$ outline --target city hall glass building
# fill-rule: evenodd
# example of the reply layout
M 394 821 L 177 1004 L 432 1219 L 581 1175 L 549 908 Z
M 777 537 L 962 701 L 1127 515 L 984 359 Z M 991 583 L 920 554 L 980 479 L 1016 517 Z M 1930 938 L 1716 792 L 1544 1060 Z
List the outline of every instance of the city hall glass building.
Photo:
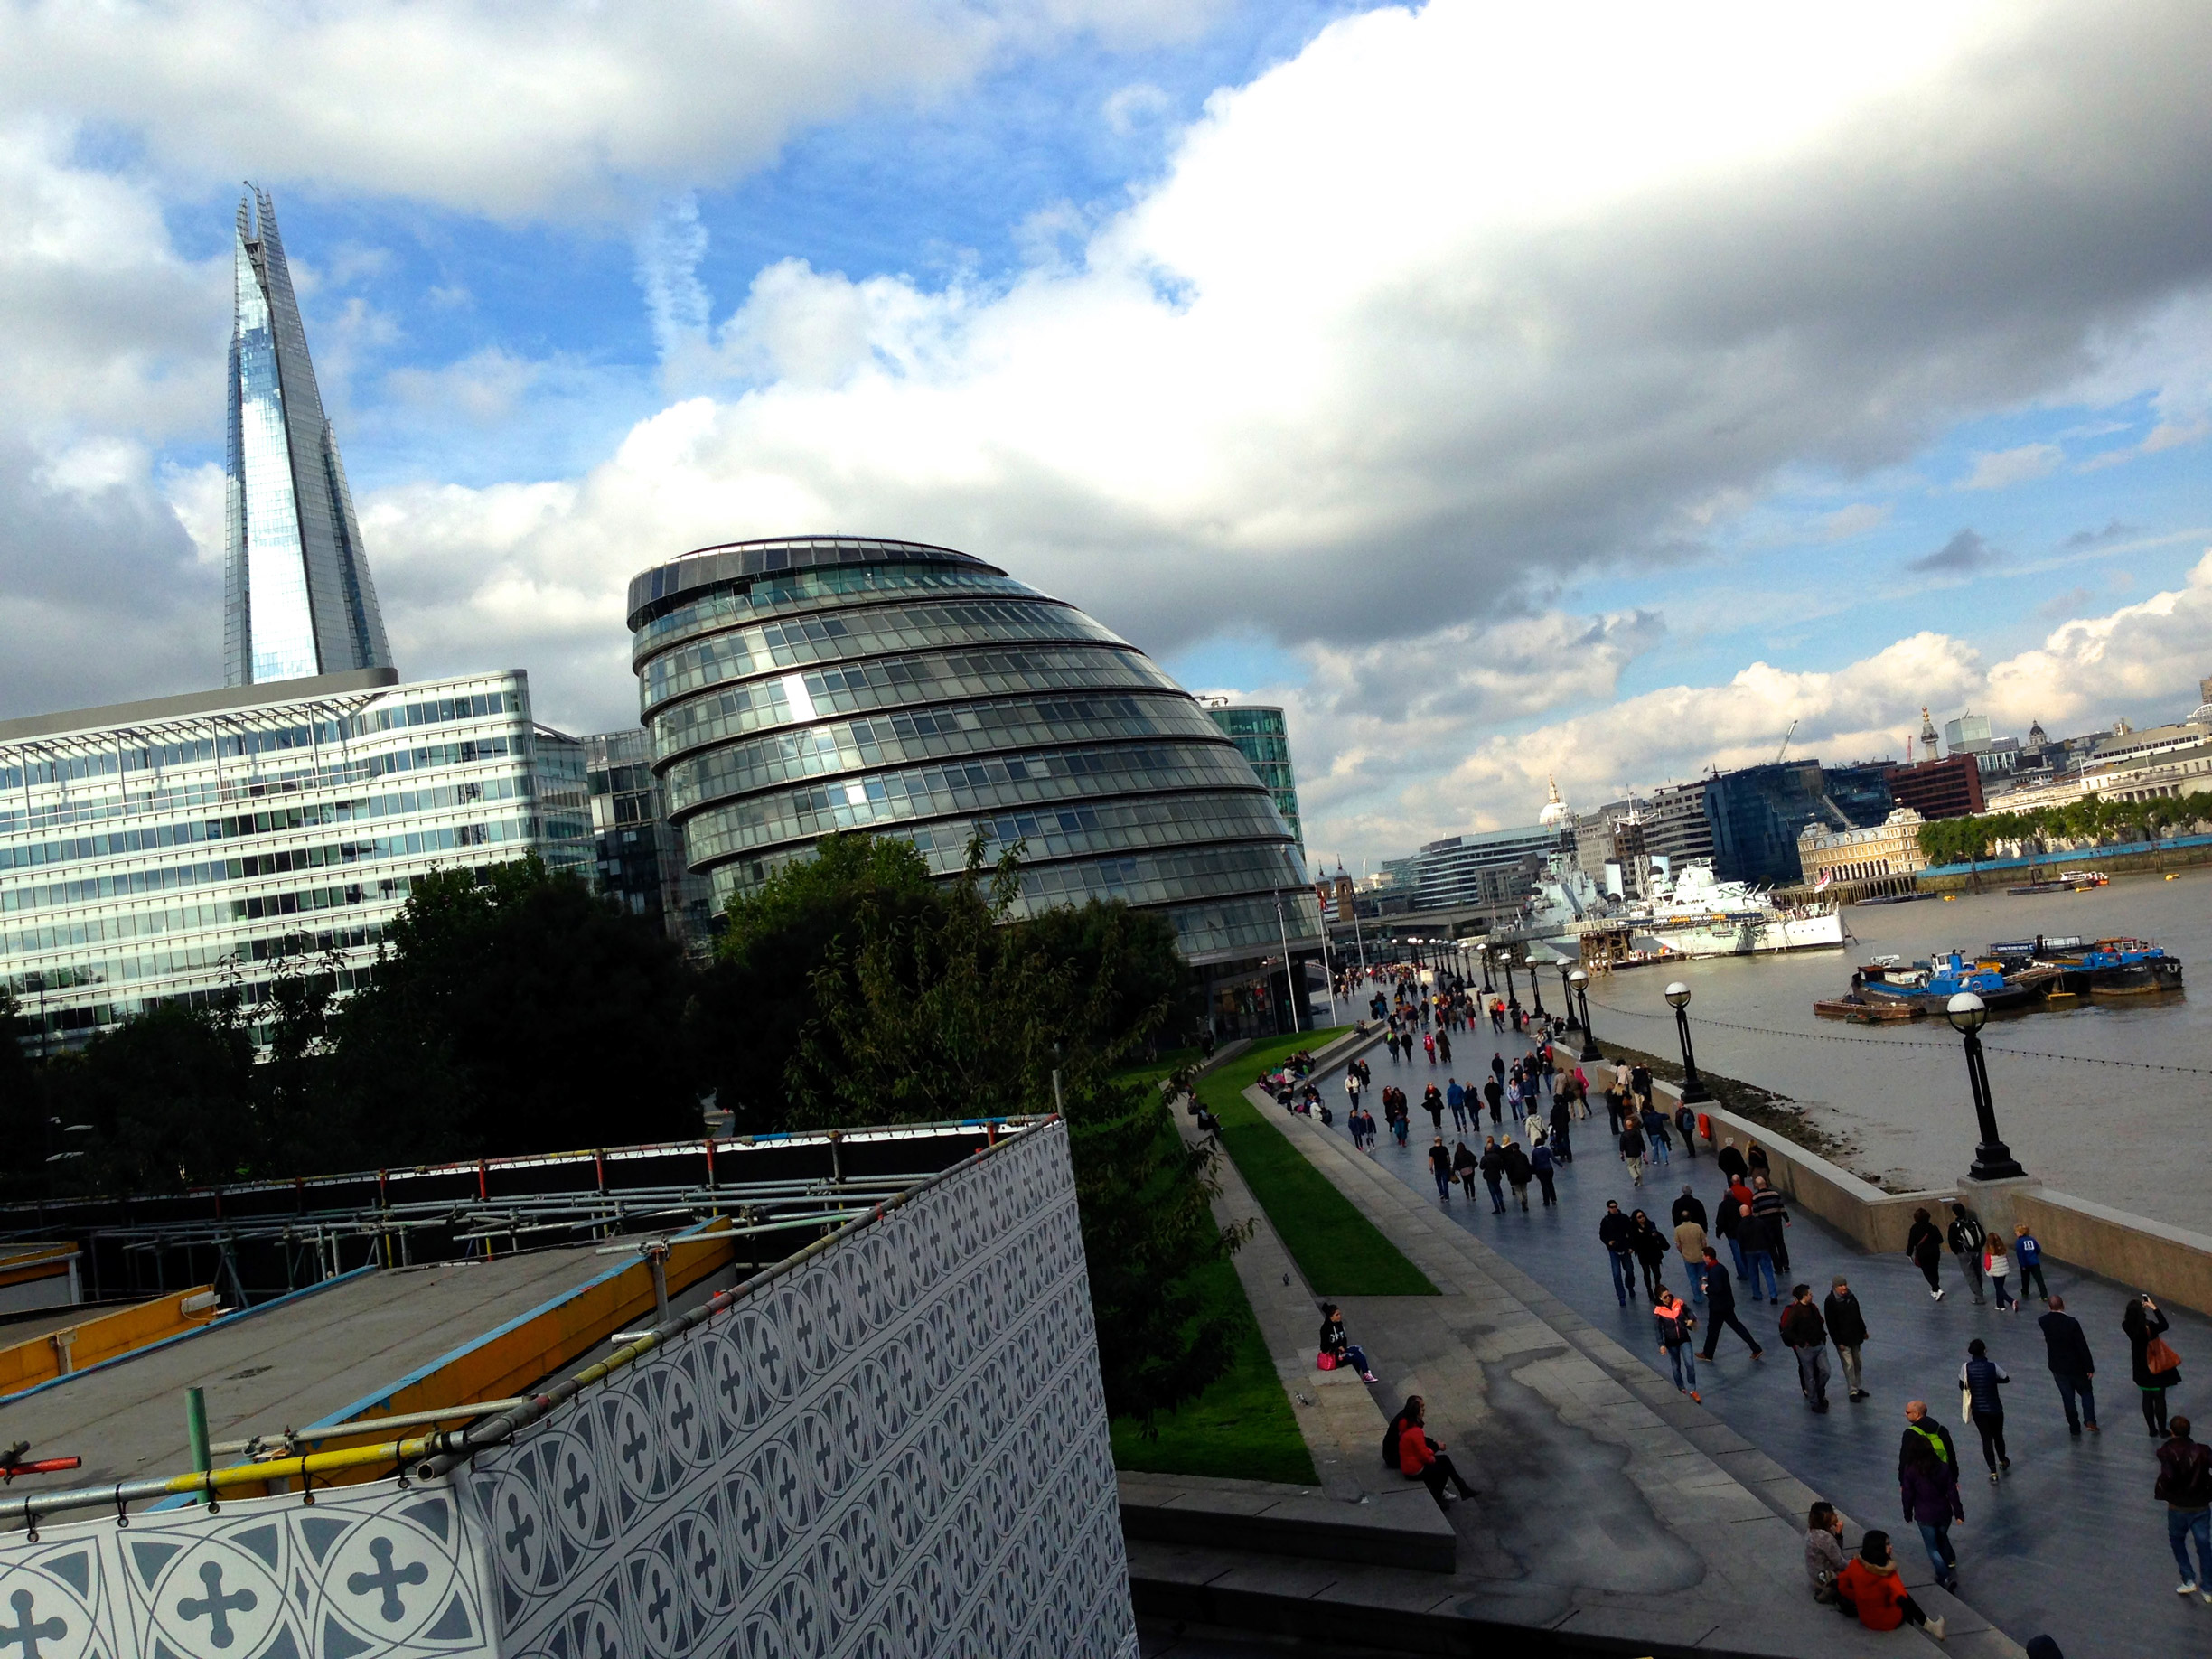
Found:
M 1223 1026 L 1279 1020 L 1284 942 L 1296 960 L 1319 951 L 1319 914 L 1291 833 L 1267 787 L 1210 714 L 1144 653 L 1073 605 L 1038 593 L 979 558 L 945 548 L 856 537 L 748 541 L 699 550 L 637 576 L 628 596 L 642 708 L 667 813 L 682 835 L 689 867 L 711 879 L 717 904 L 755 886 L 831 830 L 864 830 L 910 840 L 941 876 L 957 872 L 977 831 L 994 849 L 1022 842 L 1024 910 L 1114 898 L 1167 918 L 1188 961 L 1204 971 Z
M 391 670 L 372 670 L 0 723 L 0 976 L 42 1043 L 65 1046 L 163 1000 L 202 1005 L 230 989 L 252 1009 L 284 961 L 347 991 L 361 982 L 414 879 L 435 868 L 481 867 L 537 852 L 551 866 L 589 875 L 591 850 L 581 742 L 532 724 L 526 676 L 515 670 L 401 685 Z

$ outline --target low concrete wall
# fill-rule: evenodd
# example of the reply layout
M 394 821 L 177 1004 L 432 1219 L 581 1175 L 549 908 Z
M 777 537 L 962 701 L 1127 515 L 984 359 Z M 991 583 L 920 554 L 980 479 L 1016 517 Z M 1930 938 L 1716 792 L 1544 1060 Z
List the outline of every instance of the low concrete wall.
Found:
M 1716 1150 L 1720 1141 L 1732 1136 L 1740 1150 L 1757 1139 L 1767 1153 L 1771 1184 L 1796 1206 L 1827 1222 L 1869 1252 L 1902 1251 L 1916 1208 L 1926 1207 L 1936 1214 L 1955 1195 L 1947 1191 L 1893 1195 L 1757 1124 L 1711 1103 L 1701 1109 L 1713 1130 L 1706 1147 Z M 1680 1100 L 1679 1086 L 1654 1077 L 1654 1091 L 1670 1111 Z
M 2027 1222 L 2048 1255 L 2088 1269 L 2132 1289 L 2149 1290 L 2160 1300 L 2212 1314 L 2212 1237 L 2151 1221 L 2038 1186 L 2020 1189 L 2010 1196 L 2013 1219 Z
M 2009 1231 L 2013 1223 L 2027 1222 L 2048 1257 L 2198 1312 L 2212 1315 L 2212 1238 L 2052 1190 L 2038 1181 L 1979 1184 L 1901 1195 L 1889 1193 L 1734 1114 L 1711 1105 L 1704 1109 L 1716 1138 L 1734 1136 L 1740 1148 L 1757 1139 L 1767 1152 L 1772 1182 L 1794 1204 L 1828 1223 L 1868 1251 L 1902 1251 L 1916 1208 L 1926 1207 L 1939 1225 L 1948 1225 L 1947 1205 L 1971 1186 L 1967 1200 L 1987 1225 Z M 1669 1110 L 1680 1098 L 1680 1087 L 1655 1077 L 1653 1089 Z

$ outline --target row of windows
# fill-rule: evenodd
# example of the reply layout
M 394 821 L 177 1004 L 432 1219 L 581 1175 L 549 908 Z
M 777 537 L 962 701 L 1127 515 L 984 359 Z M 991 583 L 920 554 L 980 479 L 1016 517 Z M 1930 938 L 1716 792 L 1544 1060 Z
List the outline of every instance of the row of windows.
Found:
M 779 575 L 736 579 L 648 623 L 636 633 L 633 656 L 639 658 L 692 634 L 762 620 L 794 609 L 822 608 L 854 595 L 897 595 L 919 592 L 962 592 L 1011 597 L 1027 596 L 1033 591 L 1016 580 L 982 570 L 942 563 L 918 563 L 835 566 Z
M 1032 909 L 1084 903 L 1092 898 L 1120 900 L 1134 905 L 1155 905 L 1250 893 L 1254 887 L 1294 888 L 1301 886 L 1301 872 L 1291 850 L 1281 842 L 1238 847 L 1190 848 L 1054 865 L 1024 873 L 1022 896 Z
M 78 962 L 45 974 L 14 974 L 5 981 L 21 998 L 27 989 L 36 997 L 35 983 L 43 980 L 50 991 L 93 986 L 108 987 L 201 972 L 235 963 L 244 964 L 374 945 L 384 934 L 381 925 L 362 925 L 306 933 L 296 933 L 243 940 L 230 936 L 171 950 L 92 962 Z
M 708 809 L 684 826 L 686 847 L 694 867 L 791 839 L 811 839 L 833 830 L 876 827 L 919 818 L 964 816 L 1079 796 L 1111 796 L 1136 792 L 1249 787 L 1250 770 L 1226 745 L 1168 744 L 1071 751 L 936 765 L 794 790 Z
M 1170 678 L 1134 649 L 1081 645 L 1057 648 L 983 650 L 880 658 L 755 680 L 656 711 L 651 734 L 655 756 L 663 759 L 713 741 L 833 714 L 848 714 L 967 698 L 1045 689 L 1176 689 Z
M 1008 847 L 1021 843 L 1025 864 L 1073 856 L 1214 842 L 1283 839 L 1288 830 L 1263 796 L 1243 792 L 1148 795 L 1117 801 L 1082 802 L 980 817 L 958 822 L 924 824 L 884 830 L 882 834 L 913 843 L 936 875 L 950 875 L 963 868 L 970 838 L 979 830 L 992 856 Z M 811 845 L 789 848 L 727 867 L 722 873 L 729 886 L 751 892 L 780 867 L 812 857 Z
M 520 692 L 507 691 L 457 696 L 374 708 L 353 717 L 349 724 L 351 736 L 359 737 L 388 730 L 484 717 L 494 715 L 528 713 Z
M 411 886 L 408 877 L 385 880 L 366 887 L 355 885 L 210 902 L 170 909 L 118 913 L 0 934 L 0 957 L 23 955 L 226 926 L 230 923 L 373 903 L 403 901 Z
M 992 753 L 1050 744 L 1075 744 L 1150 737 L 1218 738 L 1213 724 L 1186 696 L 1124 696 L 1066 697 L 1052 696 L 888 713 L 777 734 L 677 763 L 663 779 L 667 811 L 679 818 L 707 801 L 769 788 L 801 778 L 979 753 Z
M 950 549 L 922 544 L 874 538 L 773 538 L 700 549 L 678 560 L 651 569 L 632 579 L 628 594 L 630 626 L 638 627 L 665 604 L 680 601 L 681 595 L 741 577 L 757 577 L 792 570 L 866 563 L 899 563 L 923 560 L 961 567 L 989 569 L 982 562 Z
M 849 623 L 836 616 L 808 618 L 741 630 L 677 649 L 646 665 L 642 702 L 649 710 L 674 697 L 715 684 L 821 661 L 1001 641 L 1032 641 L 1121 642 L 1106 629 L 1071 607 L 1038 600 L 1023 602 L 943 603 L 886 607 L 862 613 Z
M 1283 938 L 1309 940 L 1322 933 L 1318 905 L 1310 889 L 1282 893 L 1279 911 L 1273 894 L 1178 906 L 1164 913 L 1176 932 L 1178 947 L 1186 959 L 1236 951 L 1279 956 Z
M 503 800 L 533 798 L 531 782 L 527 776 L 507 776 L 302 807 L 275 809 L 203 820 L 77 838 L 63 841 L 0 848 L 0 870 L 30 867 L 260 835 Z
M 49 1031 L 74 1037 L 109 1026 L 160 1006 L 214 1007 L 231 988 L 217 987 L 141 996 L 127 996 L 89 1004 L 49 1006 L 44 1012 Z M 367 963 L 306 976 L 311 982 L 343 993 L 366 986 L 371 979 L 373 964 Z M 239 981 L 235 988 L 242 1007 L 251 1009 L 267 999 L 272 988 L 271 980 Z M 255 1042 L 266 1040 L 259 1028 L 256 1028 Z

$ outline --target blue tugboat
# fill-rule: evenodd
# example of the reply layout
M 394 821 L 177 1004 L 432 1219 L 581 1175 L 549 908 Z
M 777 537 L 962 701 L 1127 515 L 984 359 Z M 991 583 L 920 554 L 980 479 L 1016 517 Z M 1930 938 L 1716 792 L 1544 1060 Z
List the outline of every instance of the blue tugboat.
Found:
M 2154 942 L 2134 938 L 2121 937 L 2095 940 L 2038 938 L 2035 960 L 2057 970 L 2065 991 L 2095 996 L 2139 996 L 2181 989 L 2184 965 Z
M 1939 1014 L 1954 996 L 1965 991 L 1976 993 L 1992 1011 L 2019 1009 L 2039 1003 L 2058 986 L 2062 971 L 2054 966 L 2030 961 L 2009 972 L 2001 960 L 1992 958 L 1970 961 L 1955 949 L 1936 959 L 1905 963 L 1899 957 L 1882 957 L 1853 972 L 1852 998 L 1875 1007 L 1900 1004 Z

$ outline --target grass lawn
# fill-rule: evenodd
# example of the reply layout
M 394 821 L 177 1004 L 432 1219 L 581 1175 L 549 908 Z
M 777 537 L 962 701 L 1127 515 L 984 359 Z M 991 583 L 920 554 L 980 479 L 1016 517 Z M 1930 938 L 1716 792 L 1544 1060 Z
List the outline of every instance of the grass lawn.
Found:
M 1204 1266 L 1195 1278 L 1211 1312 L 1227 1316 L 1234 1329 L 1232 1367 L 1195 1400 L 1156 1419 L 1157 1438 L 1148 1439 L 1132 1419 L 1115 1420 L 1111 1426 L 1115 1464 L 1121 1470 L 1251 1479 L 1301 1485 L 1316 1485 L 1316 1471 L 1232 1261 L 1221 1261 Z
M 1199 1099 L 1221 1121 L 1223 1144 L 1317 1295 L 1435 1295 L 1436 1289 L 1284 1135 L 1275 1124 L 1245 1099 L 1242 1091 L 1251 1079 L 1301 1048 L 1317 1049 L 1337 1033 L 1326 1031 L 1268 1039 L 1236 1056 L 1199 1082 Z

